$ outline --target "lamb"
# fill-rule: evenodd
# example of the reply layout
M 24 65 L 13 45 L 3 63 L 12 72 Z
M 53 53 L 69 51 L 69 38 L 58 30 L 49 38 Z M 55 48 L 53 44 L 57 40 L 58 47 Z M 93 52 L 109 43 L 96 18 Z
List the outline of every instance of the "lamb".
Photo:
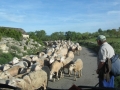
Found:
M 77 80 L 76 75 L 77 71 L 78 73 L 78 77 L 82 76 L 83 63 L 81 59 L 79 57 L 74 63 L 70 65 L 69 70 L 69 77 L 71 74 L 73 70 L 74 72 L 74 80 Z
M 56 61 L 53 62 L 51 66 L 50 75 L 50 79 L 51 81 L 54 74 L 55 72 L 56 74 L 56 78 L 59 80 L 58 74 L 59 72 L 63 67 L 63 63 L 56 60 Z M 62 70 L 61 72 L 61 77 L 62 75 Z M 52 81 L 55 81 L 55 77 L 54 80 Z
M 66 73 L 64 72 L 66 67 L 68 70 L 68 74 L 69 72 L 69 65 L 73 63 L 73 59 L 70 57 L 65 58 L 62 62 L 63 64 L 63 72 Z
M 8 84 L 8 85 L 21 88 L 21 89 L 26 90 L 35 90 L 41 87 L 44 87 L 45 90 L 47 86 L 48 75 L 49 71 L 50 71 L 48 67 L 44 67 L 40 70 L 37 70 L 29 73 L 29 74 L 24 76 L 23 79 L 17 79 L 19 78 L 11 80 L 10 80 Z

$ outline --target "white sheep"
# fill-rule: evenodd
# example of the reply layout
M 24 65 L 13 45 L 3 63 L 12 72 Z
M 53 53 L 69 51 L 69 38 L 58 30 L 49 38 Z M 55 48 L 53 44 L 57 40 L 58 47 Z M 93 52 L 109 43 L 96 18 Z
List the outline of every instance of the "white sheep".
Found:
M 46 72 L 50 73 L 49 72 L 49 68 L 48 67 L 46 67 L 43 69 L 34 71 L 29 73 L 29 74 L 24 76 L 23 79 L 14 79 L 9 81 L 8 85 L 21 88 L 21 89 L 26 90 L 35 90 L 41 88 L 39 87 L 44 87 L 45 90 L 47 86 L 47 84 L 48 76 Z M 47 68 L 47 71 L 46 69 Z
M 70 58 L 73 59 L 74 58 L 74 54 L 73 51 L 68 51 L 67 55 L 65 56 Z
M 78 73 L 78 77 L 82 76 L 83 63 L 81 59 L 78 58 L 74 63 L 70 65 L 69 70 L 69 77 L 71 74 L 73 70 L 74 72 L 74 80 L 77 80 L 76 75 L 77 71 Z
M 20 59 L 16 58 L 18 57 L 13 57 L 12 64 L 14 64 L 18 63 Z

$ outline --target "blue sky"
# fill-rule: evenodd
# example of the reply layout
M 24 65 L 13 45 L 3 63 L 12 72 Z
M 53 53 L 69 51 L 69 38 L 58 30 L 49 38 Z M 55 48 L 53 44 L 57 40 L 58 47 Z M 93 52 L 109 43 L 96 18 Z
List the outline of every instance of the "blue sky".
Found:
M 21 28 L 25 30 L 27 32 L 39 30 L 45 30 L 46 34 L 49 35 L 55 32 L 62 32 L 73 31 L 83 33 L 88 32 L 92 33 L 97 31 L 100 27 L 102 30 L 113 29 L 113 28 L 118 29 L 120 26 L 120 0 L 0 0 L 0 26 L 13 27 L 17 28 Z

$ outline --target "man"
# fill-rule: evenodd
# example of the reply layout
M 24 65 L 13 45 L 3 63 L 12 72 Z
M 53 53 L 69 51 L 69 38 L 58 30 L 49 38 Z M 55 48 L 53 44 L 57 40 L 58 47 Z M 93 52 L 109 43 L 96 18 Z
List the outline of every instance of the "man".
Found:
M 97 38 L 97 43 L 100 47 L 98 54 L 98 67 L 96 71 L 97 75 L 98 73 L 100 77 L 100 71 L 101 69 L 104 65 L 107 59 L 107 58 L 111 58 L 114 54 L 115 56 L 115 54 L 114 50 L 112 46 L 106 42 L 106 37 L 103 35 L 99 35 Z M 113 87 L 114 85 L 114 81 L 113 79 L 110 83 L 113 81 L 112 85 L 113 84 L 112 86 L 107 85 L 109 86 L 105 85 L 107 86 L 103 85 L 105 84 L 103 78 L 102 80 L 99 76 L 99 86 L 102 87 Z M 111 76 L 110 79 L 111 81 Z M 114 77 L 113 76 L 113 78 L 114 78 Z M 108 82 L 108 84 L 109 84 L 109 83 Z

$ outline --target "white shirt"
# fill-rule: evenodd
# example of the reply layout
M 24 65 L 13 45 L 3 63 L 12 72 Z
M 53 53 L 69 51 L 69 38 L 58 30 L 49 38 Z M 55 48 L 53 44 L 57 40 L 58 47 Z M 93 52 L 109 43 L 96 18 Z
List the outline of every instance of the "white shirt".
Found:
M 114 54 L 115 56 L 115 54 L 114 50 L 112 46 L 106 42 L 104 42 L 100 47 L 100 49 L 98 53 L 98 62 L 105 62 L 106 60 L 106 58 L 111 58 Z

